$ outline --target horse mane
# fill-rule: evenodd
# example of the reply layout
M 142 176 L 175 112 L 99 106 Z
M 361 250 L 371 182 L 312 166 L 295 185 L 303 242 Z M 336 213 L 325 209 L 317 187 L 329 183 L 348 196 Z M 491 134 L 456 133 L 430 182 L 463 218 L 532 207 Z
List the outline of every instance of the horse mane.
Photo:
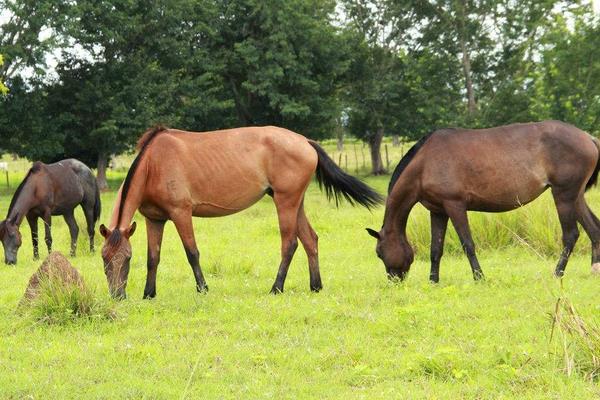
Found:
M 31 175 L 41 170 L 43 164 L 39 161 L 35 161 L 29 170 L 24 178 L 17 188 L 11 200 L 8 211 L 7 216 L 8 217 L 12 211 L 20 194 Z
M 117 222 L 117 229 L 114 230 L 109 239 L 109 242 L 117 244 L 120 239 L 120 233 L 118 228 L 126 198 L 131 185 L 132 180 L 141 159 L 152 140 L 159 134 L 168 130 L 169 129 L 161 125 L 158 125 L 146 131 L 140 138 L 137 143 L 138 153 L 131 165 L 124 181 L 121 193 Z M 118 235 L 114 233 L 118 231 Z
M 388 195 L 390 194 L 395 184 L 399 178 L 401 174 L 406 168 L 413 159 L 419 150 L 425 143 L 436 131 L 432 131 L 417 141 L 408 151 L 400 161 L 396 167 L 392 175 L 388 188 Z

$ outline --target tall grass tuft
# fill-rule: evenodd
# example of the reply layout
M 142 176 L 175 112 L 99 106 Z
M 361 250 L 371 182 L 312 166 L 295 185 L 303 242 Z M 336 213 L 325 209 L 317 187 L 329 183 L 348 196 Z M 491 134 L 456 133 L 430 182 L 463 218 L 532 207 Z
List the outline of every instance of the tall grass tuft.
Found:
M 93 291 L 84 286 L 74 285 L 67 285 L 59 279 L 51 277 L 44 277 L 40 279 L 39 294 L 35 299 L 24 299 L 19 306 L 19 311 L 29 315 L 37 321 L 53 325 L 62 325 L 79 321 L 92 320 L 113 320 L 117 317 L 113 306 L 109 300 L 103 300 L 96 297 Z
M 597 381 L 600 376 L 600 327 L 596 321 L 588 320 L 584 320 L 577 312 L 575 308 L 569 299 L 565 297 L 559 297 L 556 304 L 552 319 L 551 341 L 556 333 L 559 338 L 565 373 L 569 376 L 576 373 L 591 381 Z

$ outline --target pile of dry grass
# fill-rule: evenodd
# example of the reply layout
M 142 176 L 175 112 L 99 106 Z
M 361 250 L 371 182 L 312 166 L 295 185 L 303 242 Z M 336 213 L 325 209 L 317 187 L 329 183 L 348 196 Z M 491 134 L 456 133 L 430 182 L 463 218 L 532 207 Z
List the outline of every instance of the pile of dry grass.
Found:
M 60 324 L 77 320 L 94 318 L 115 319 L 115 313 L 111 305 L 106 301 L 100 301 L 85 284 L 83 279 L 79 273 L 60 252 L 52 252 L 32 276 L 19 305 L 20 310 L 32 315 L 37 320 L 51 324 Z
M 564 371 L 569 377 L 574 373 L 580 373 L 585 379 L 596 381 L 600 376 L 600 327 L 597 322 L 590 320 L 586 321 L 579 315 L 574 306 L 568 298 L 564 297 L 559 297 L 557 301 L 552 319 L 551 341 L 555 336 L 555 332 L 559 338 L 562 355 L 564 362 Z

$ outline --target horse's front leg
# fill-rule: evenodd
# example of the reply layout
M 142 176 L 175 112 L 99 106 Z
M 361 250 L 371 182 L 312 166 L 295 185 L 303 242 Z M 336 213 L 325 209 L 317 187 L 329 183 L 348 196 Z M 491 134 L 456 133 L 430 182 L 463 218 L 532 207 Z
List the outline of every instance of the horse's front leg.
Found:
M 34 260 L 39 260 L 38 233 L 38 219 L 37 215 L 31 214 L 27 214 L 27 220 L 30 227 L 31 234 L 32 238 L 33 250 L 33 256 Z
M 52 244 L 51 225 L 51 212 L 47 210 L 42 217 L 42 218 L 44 222 L 45 232 L 45 241 L 47 246 L 48 252 L 49 253 L 51 253 Z
M 555 272 L 555 277 L 562 277 L 567 263 L 579 236 L 579 231 L 577 225 L 577 213 L 573 194 L 568 191 L 565 192 L 553 187 L 552 192 L 557 210 L 562 231 L 562 235 L 563 249 L 561 253 L 560 258 L 556 267 Z
M 440 261 L 443 254 L 444 242 L 448 219 L 447 214 L 430 212 L 431 224 L 431 241 L 430 254 L 431 264 L 430 281 L 433 283 L 439 283 L 439 273 Z
M 204 292 L 208 290 L 208 287 L 201 271 L 199 260 L 199 252 L 196 243 L 193 229 L 192 216 L 191 210 L 180 210 L 172 213 L 170 217 L 174 223 L 184 246 L 188 261 L 192 269 L 195 278 L 197 291 L 200 292 Z
M 147 238 L 148 249 L 147 250 L 147 278 L 143 298 L 148 299 L 154 298 L 156 295 L 156 284 L 157 268 L 160 261 L 161 246 L 164 229 L 165 221 L 151 220 L 153 219 L 146 218 Z
M 448 202 L 444 204 L 444 209 L 452 222 L 452 223 L 456 230 L 464 250 L 470 263 L 474 279 L 479 280 L 485 278 L 475 253 L 475 247 L 470 230 L 465 204 L 458 202 Z

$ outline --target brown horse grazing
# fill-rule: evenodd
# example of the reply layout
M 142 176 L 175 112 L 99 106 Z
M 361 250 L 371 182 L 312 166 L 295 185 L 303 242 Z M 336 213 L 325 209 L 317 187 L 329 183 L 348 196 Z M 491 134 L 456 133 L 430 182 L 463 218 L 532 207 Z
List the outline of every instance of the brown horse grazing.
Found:
M 110 292 L 115 297 L 124 299 L 131 255 L 130 237 L 135 229 L 135 222 L 129 226 L 135 212 L 138 208 L 146 220 L 148 246 L 147 275 L 144 298 L 153 298 L 156 294 L 156 277 L 164 226 L 167 220 L 173 221 L 181 239 L 194 275 L 198 292 L 208 289 L 199 264 L 199 253 L 193 232 L 192 217 L 217 217 L 236 213 L 249 207 L 267 194 L 273 197 L 277 211 L 281 236 L 281 263 L 271 293 L 282 292 L 289 265 L 297 247 L 297 238 L 301 242 L 308 256 L 311 290 L 317 291 L 322 288 L 318 259 L 317 237 L 304 212 L 303 201 L 305 192 L 314 172 L 329 198 L 334 197 L 336 202 L 343 196 L 352 203 L 356 202 L 368 208 L 382 202 L 381 196 L 360 181 L 339 169 L 318 144 L 288 130 L 276 127 L 253 127 L 201 133 L 197 133 L 156 127 L 146 132 L 138 142 L 139 153 L 133 162 L 117 197 L 109 228 L 101 224 L 100 232 L 105 238 L 102 254 Z
M 51 225 L 51 215 L 63 215 L 69 228 L 71 239 L 71 255 L 75 256 L 77 239 L 79 229 L 74 216 L 74 209 L 77 205 L 81 205 L 85 216 L 90 243 L 90 250 L 94 251 L 94 225 L 100 215 L 101 207 L 99 191 L 92 171 L 83 163 L 75 159 L 67 159 L 53 164 L 45 164 L 41 162 L 35 162 L 17 189 L 11 201 L 6 219 L 0 223 L 0 239 L 3 243 L 6 264 L 15 264 L 17 260 L 17 252 L 22 243 L 19 227 L 24 217 L 26 217 L 31 229 L 33 245 L 33 254 L 35 259 L 39 259 L 38 244 L 38 217 L 43 219 L 45 227 L 45 239 L 49 254 L 52 246 Z
M 600 261 L 600 222 L 588 207 L 584 199 L 584 191 L 596 182 L 600 166 L 599 154 L 600 143 L 588 134 L 568 124 L 556 121 L 547 121 L 538 123 L 517 124 L 487 129 L 444 129 L 429 134 L 416 143 L 400 162 L 393 174 L 389 187 L 383 226 L 379 232 L 367 229 L 377 240 L 376 253 L 384 262 L 388 276 L 403 279 L 407 273 L 413 260 L 413 250 L 406 237 L 407 218 L 414 205 L 420 201 L 431 213 L 431 281 L 439 282 L 439 270 L 448 218 L 452 221 L 470 263 L 474 278 L 483 278 L 483 273 L 476 257 L 467 217 L 467 210 L 497 212 L 512 210 L 530 202 L 550 187 L 555 201 L 562 230 L 564 247 L 555 271 L 556 276 L 562 276 L 569 257 L 579 235 L 577 221 L 581 224 L 592 241 L 592 263 L 595 268 Z

